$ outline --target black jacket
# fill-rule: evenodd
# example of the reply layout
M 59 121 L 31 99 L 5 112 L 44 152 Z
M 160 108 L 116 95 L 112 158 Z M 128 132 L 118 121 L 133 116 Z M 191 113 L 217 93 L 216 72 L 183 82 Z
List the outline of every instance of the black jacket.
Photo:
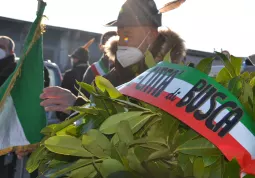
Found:
M 61 86 L 63 88 L 70 90 L 73 94 L 77 96 L 78 95 L 78 91 L 75 88 L 75 87 L 79 89 L 79 87 L 76 83 L 76 80 L 80 82 L 82 81 L 83 77 L 84 74 L 88 67 L 88 64 L 86 63 L 79 63 L 81 64 L 76 64 L 72 69 L 65 72 Z
M 0 60 L 0 86 L 4 83 L 9 76 L 13 73 L 16 67 L 15 59 L 15 55 L 10 55 L 5 58 Z

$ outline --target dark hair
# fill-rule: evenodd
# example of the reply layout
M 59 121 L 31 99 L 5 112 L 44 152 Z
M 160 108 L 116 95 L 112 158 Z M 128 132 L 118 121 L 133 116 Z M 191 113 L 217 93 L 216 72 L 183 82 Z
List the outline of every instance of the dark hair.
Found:
M 102 45 L 106 45 L 105 44 L 108 40 L 110 38 L 113 36 L 116 36 L 117 34 L 117 32 L 115 31 L 109 31 L 105 33 L 101 36 L 100 44 Z
M 8 50 L 13 51 L 14 51 L 15 45 L 14 41 L 9 37 L 7 36 L 0 36 L 0 39 L 4 39 L 8 41 L 9 41 L 8 48 Z

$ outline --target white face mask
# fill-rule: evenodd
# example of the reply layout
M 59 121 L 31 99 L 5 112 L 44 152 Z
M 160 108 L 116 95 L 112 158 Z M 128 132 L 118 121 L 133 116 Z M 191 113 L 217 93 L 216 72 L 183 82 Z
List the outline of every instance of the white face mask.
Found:
M 0 60 L 6 57 L 6 52 L 2 49 L 0 47 Z
M 141 43 L 137 48 L 133 47 L 123 46 L 118 46 L 118 49 L 116 54 L 117 59 L 124 68 L 125 68 L 134 64 L 138 62 L 144 58 L 144 55 L 140 49 L 139 49 L 148 37 L 150 35 L 151 31 L 149 31 L 146 36 Z
M 125 68 L 134 64 L 138 62 L 144 58 L 144 55 L 138 48 L 125 46 L 118 46 L 117 54 L 115 55 L 117 55 L 117 59 L 122 66 L 123 67 Z

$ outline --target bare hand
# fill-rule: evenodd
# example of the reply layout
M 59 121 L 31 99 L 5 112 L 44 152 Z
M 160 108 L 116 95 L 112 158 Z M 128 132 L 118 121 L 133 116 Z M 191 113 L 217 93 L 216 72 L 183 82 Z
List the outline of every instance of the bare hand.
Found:
M 77 98 L 72 92 L 66 89 L 59 87 L 55 86 L 53 87 L 48 87 L 44 89 L 42 95 L 41 93 L 40 98 L 44 100 L 44 101 L 41 102 L 41 107 L 42 105 L 45 109 L 45 111 L 58 111 L 63 112 L 68 114 L 71 112 L 67 110 L 68 107 L 73 106 Z
M 16 150 L 15 153 L 17 155 L 18 159 L 21 159 L 34 151 L 35 148 L 29 148 L 25 150 Z
M 20 159 L 21 159 L 29 154 L 29 152 L 27 151 L 17 151 L 15 152 L 19 160 Z

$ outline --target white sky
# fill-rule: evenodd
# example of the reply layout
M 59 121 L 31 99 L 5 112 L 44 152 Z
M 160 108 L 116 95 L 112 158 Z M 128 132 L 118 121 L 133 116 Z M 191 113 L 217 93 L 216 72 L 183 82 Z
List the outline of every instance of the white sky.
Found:
M 255 53 L 255 0 L 187 0 L 179 9 L 163 14 L 163 26 L 167 26 L 180 35 L 186 42 L 187 48 L 192 49 L 212 52 L 215 49 L 219 51 L 222 49 L 230 51 L 233 55 L 240 56 L 247 56 Z M 49 18 L 48 25 L 65 27 L 87 31 L 98 32 L 102 33 L 108 30 L 113 30 L 103 26 L 104 24 L 116 19 L 121 6 L 125 0 L 46 0 L 47 4 L 45 14 Z M 0 16 L 8 17 L 30 21 L 33 21 L 35 16 L 37 5 L 37 0 L 0 0 Z M 165 3 L 172 0 L 155 0 L 158 8 L 162 7 Z

